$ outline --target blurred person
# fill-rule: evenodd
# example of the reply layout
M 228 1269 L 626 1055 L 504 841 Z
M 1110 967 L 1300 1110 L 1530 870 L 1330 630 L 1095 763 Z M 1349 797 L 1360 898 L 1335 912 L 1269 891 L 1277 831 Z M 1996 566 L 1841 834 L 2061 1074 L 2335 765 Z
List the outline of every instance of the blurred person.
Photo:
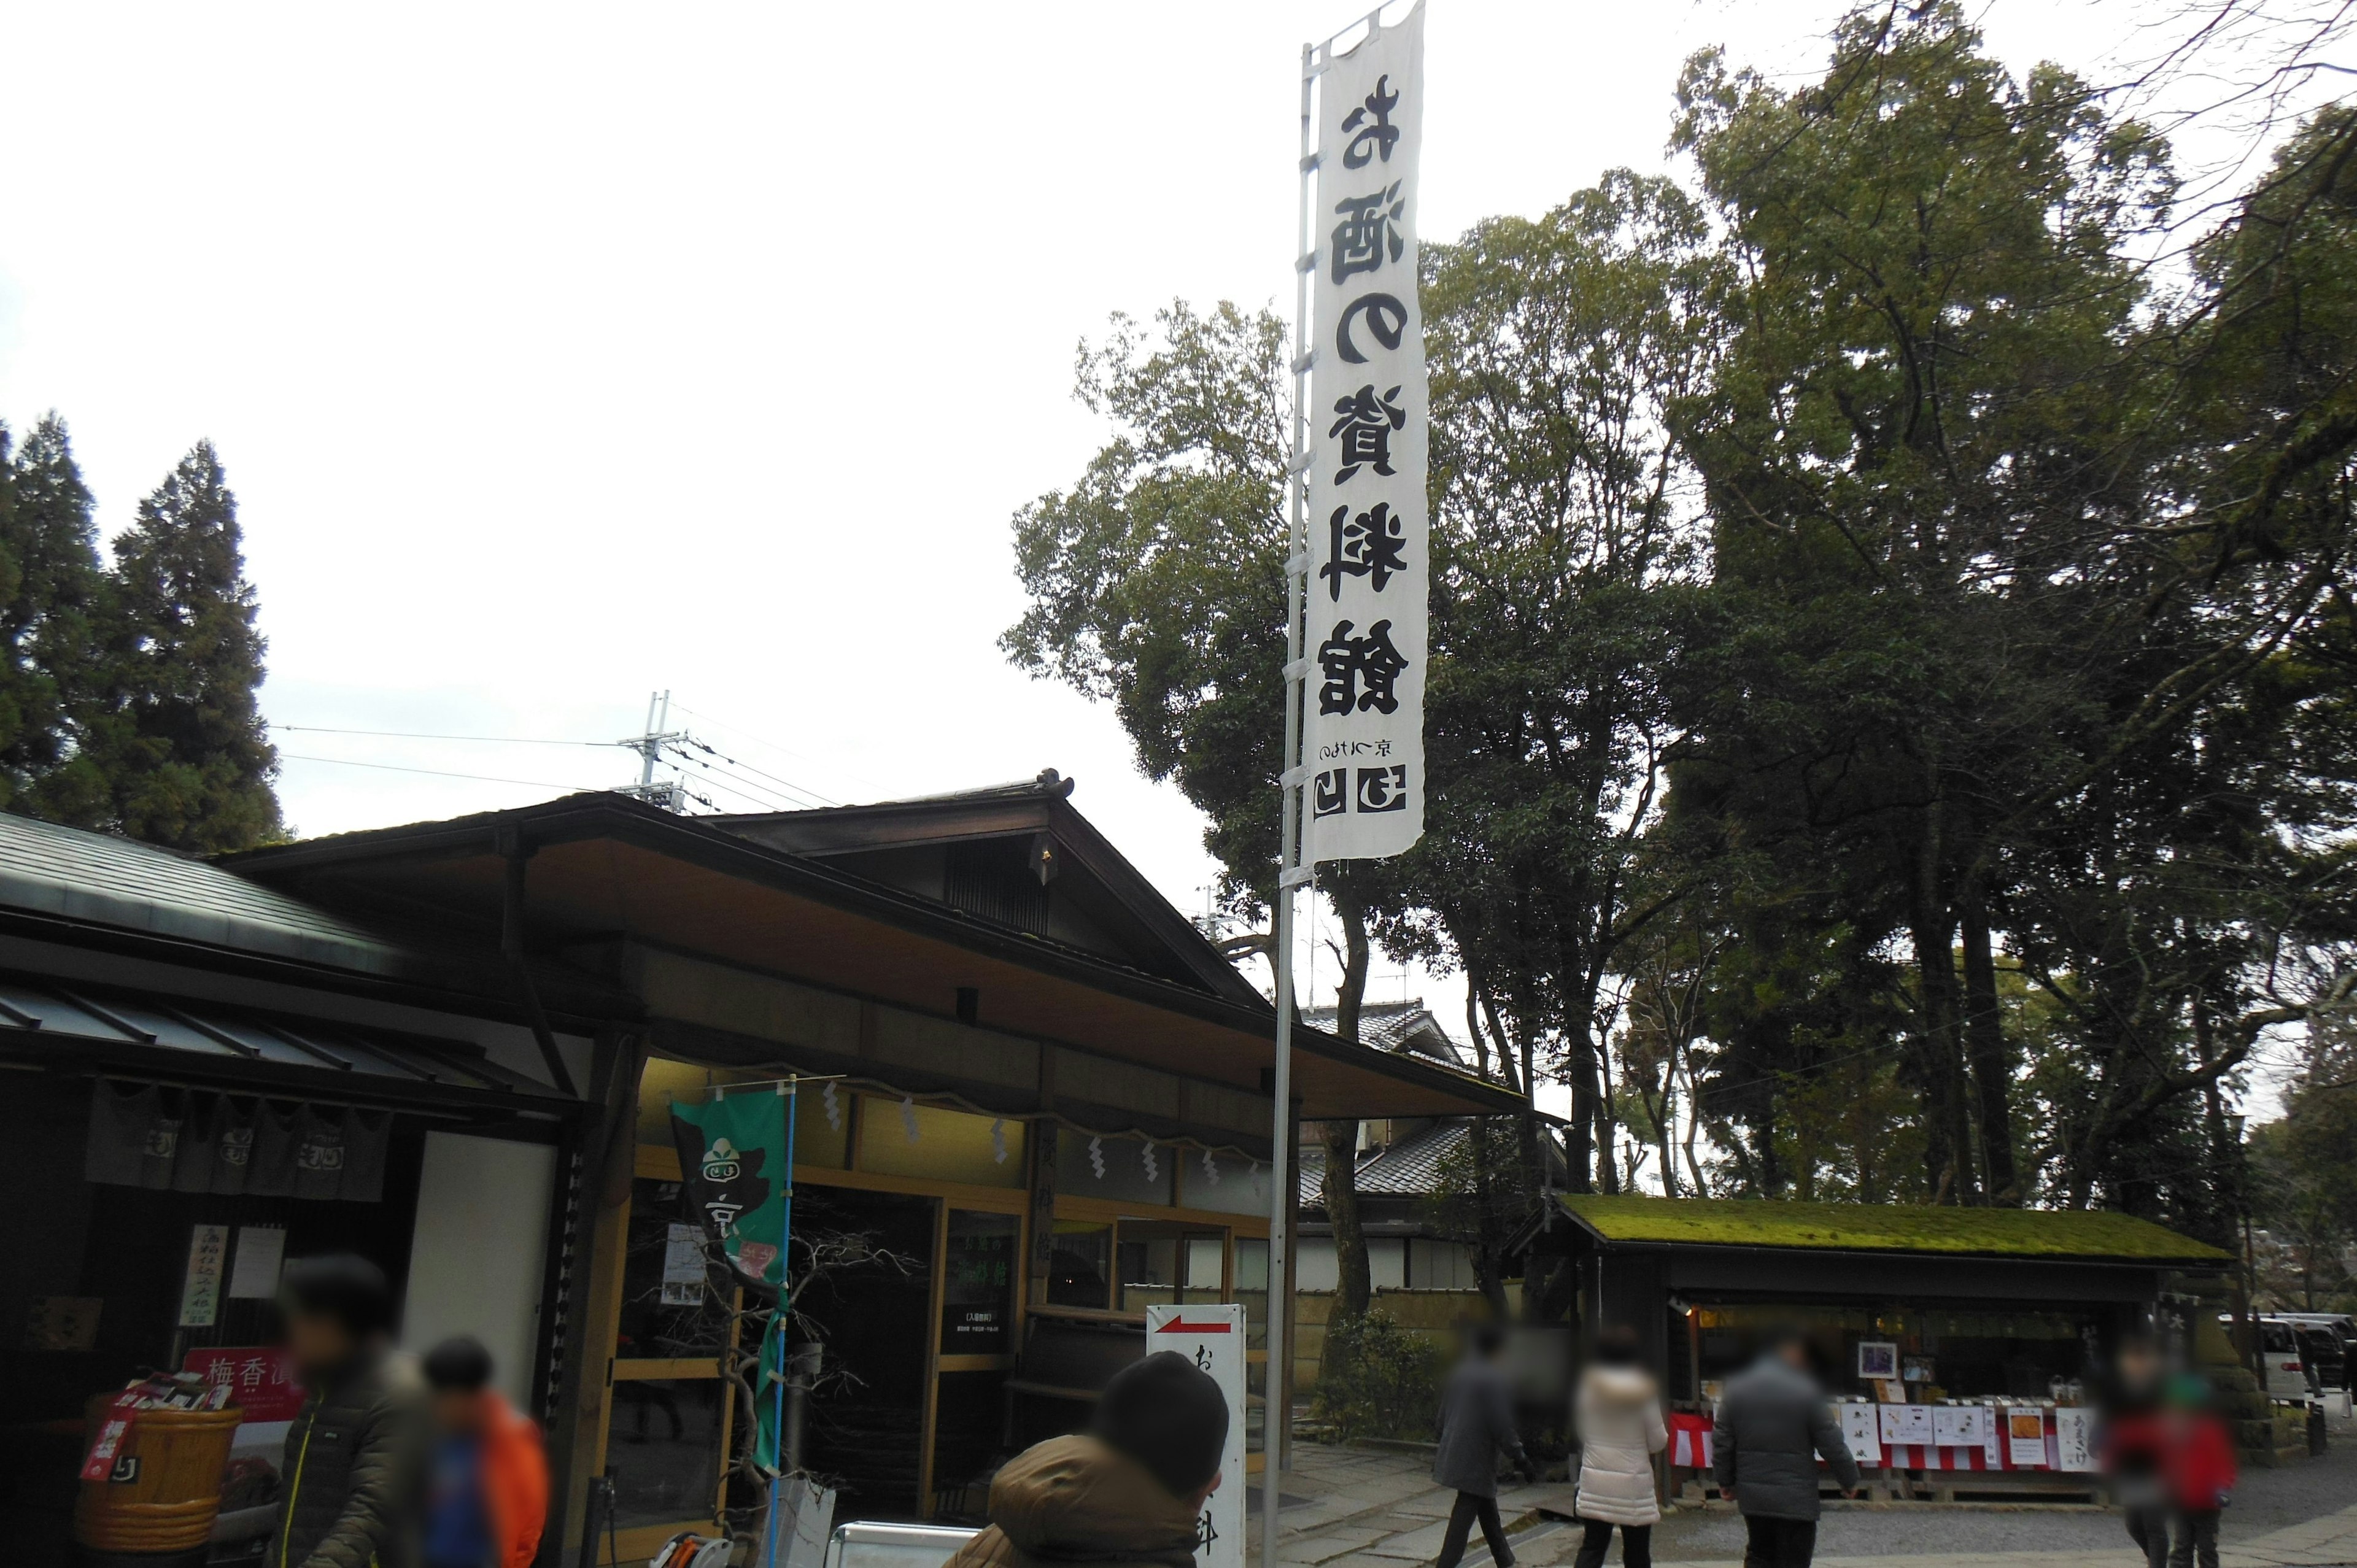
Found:
M 1620 1530 L 1625 1568 L 1650 1568 L 1650 1530 L 1661 1517 L 1652 1458 L 1668 1444 L 1658 1382 L 1642 1363 L 1639 1336 L 1627 1325 L 1611 1325 L 1599 1331 L 1589 1363 L 1581 1375 L 1575 1400 L 1575 1428 L 1579 1443 L 1580 1467 L 1575 1512 L 1586 1529 L 1574 1568 L 1601 1568 L 1615 1526 Z
M 490 1385 L 493 1359 L 479 1340 L 462 1335 L 436 1345 L 423 1359 L 423 1372 L 431 1394 L 436 1435 L 426 1474 L 422 1550 L 425 1568 L 529 1568 L 537 1553 L 546 1516 L 548 1477 L 539 1430 Z
M 1807 1339 L 1795 1328 L 1779 1328 L 1767 1336 L 1756 1362 L 1727 1382 L 1713 1431 L 1714 1469 L 1720 1494 L 1733 1498 L 1747 1525 L 1745 1568 L 1807 1568 L 1813 1559 L 1820 1509 L 1816 1459 L 1824 1457 L 1846 1495 L 1858 1496 L 1859 1472 L 1820 1383 L 1810 1369 Z
M 2175 1540 L 2168 1560 L 2171 1568 L 2194 1568 L 2198 1554 L 2199 1568 L 2219 1568 L 2219 1521 L 2239 1477 L 2232 1434 L 2215 1408 L 2209 1382 L 2195 1373 L 2182 1373 L 2169 1380 L 2164 1399 L 2163 1425 L 2167 1442 L 2166 1472 Z
M 279 1291 L 288 1351 L 307 1393 L 302 1410 L 288 1427 L 282 1467 L 285 1488 L 267 1561 L 272 1568 L 415 1568 L 416 1484 L 426 1419 L 423 1389 L 413 1366 L 388 1348 L 391 1301 L 385 1276 L 375 1264 L 349 1253 L 294 1260 L 285 1270 Z
M 1485 1321 L 1472 1326 L 1466 1354 L 1446 1380 L 1441 1394 L 1438 1441 L 1431 1474 L 1435 1482 L 1458 1492 L 1436 1568 L 1456 1568 L 1466 1549 L 1472 1526 L 1478 1521 L 1498 1568 L 1512 1568 L 1515 1559 L 1507 1542 L 1497 1504 L 1499 1456 L 1507 1456 L 1527 1479 L 1535 1479 L 1535 1467 L 1526 1455 L 1513 1419 L 1512 1387 L 1501 1359 L 1506 1338 L 1499 1324 Z
M 2163 1372 L 2158 1345 L 2147 1334 L 2127 1337 L 2118 1348 L 2103 1384 L 2096 1451 L 2124 1516 L 2126 1531 L 2145 1556 L 2147 1568 L 2166 1568 L 2169 1549 L 2170 1500 L 2167 1475 L 2167 1437 L 2163 1419 Z
M 944 1568 L 1110 1568 L 1116 1564 L 1193 1568 L 1205 1502 L 1219 1488 L 1229 1423 L 1228 1405 L 1216 1381 L 1182 1354 L 1162 1350 L 1125 1367 L 1105 1385 L 1089 1433 L 1046 1440 L 1007 1462 L 991 1481 L 987 1526 L 947 1561 Z

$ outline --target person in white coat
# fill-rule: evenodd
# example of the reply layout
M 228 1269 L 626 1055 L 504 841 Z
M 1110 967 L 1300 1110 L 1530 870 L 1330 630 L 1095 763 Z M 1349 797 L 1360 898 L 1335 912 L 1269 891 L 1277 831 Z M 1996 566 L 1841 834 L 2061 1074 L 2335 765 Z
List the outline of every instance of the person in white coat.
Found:
M 1667 1434 L 1657 1380 L 1643 1368 L 1638 1335 L 1627 1326 L 1612 1325 L 1600 1330 L 1588 1364 L 1577 1383 L 1574 1413 L 1580 1463 L 1576 1510 L 1586 1530 L 1574 1568 L 1600 1568 L 1616 1525 L 1621 1531 L 1624 1568 L 1650 1568 L 1650 1530 L 1661 1519 L 1652 1457 L 1666 1447 Z

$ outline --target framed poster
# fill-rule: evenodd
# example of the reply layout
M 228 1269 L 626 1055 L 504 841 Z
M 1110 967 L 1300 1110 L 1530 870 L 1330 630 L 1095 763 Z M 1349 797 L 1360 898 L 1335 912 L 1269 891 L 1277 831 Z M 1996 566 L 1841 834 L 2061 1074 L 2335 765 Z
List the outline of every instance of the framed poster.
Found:
M 1898 1344 L 1888 1341 L 1861 1341 L 1857 1348 L 1857 1377 L 1863 1380 L 1898 1379 L 1900 1375 L 1900 1362 Z

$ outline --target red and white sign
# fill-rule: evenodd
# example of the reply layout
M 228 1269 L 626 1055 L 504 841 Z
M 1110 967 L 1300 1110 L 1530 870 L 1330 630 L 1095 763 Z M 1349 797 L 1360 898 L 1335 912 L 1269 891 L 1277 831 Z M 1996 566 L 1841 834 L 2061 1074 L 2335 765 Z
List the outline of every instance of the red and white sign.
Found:
M 278 1347 L 221 1347 L 189 1349 L 184 1360 L 183 1371 L 200 1375 L 209 1385 L 230 1387 L 231 1401 L 242 1410 L 245 1423 L 292 1420 L 299 1414 L 305 1396 L 287 1351 Z
M 1146 1308 L 1146 1353 L 1170 1350 L 1187 1356 L 1218 1383 L 1230 1411 L 1227 1441 L 1222 1455 L 1220 1485 L 1206 1502 L 1198 1527 L 1195 1557 L 1200 1568 L 1243 1568 L 1246 1483 L 1245 1462 L 1246 1377 L 1245 1372 L 1245 1307 L 1240 1303 L 1187 1305 L 1151 1305 Z

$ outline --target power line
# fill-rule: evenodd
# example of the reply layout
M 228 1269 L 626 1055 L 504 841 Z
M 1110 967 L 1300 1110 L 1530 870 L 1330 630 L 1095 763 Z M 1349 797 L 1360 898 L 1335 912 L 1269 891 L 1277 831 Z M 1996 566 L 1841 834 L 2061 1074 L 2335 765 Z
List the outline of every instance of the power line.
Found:
M 809 802 L 782 795 L 779 790 L 760 785 L 730 769 L 686 754 L 673 747 L 673 759 L 674 767 L 694 766 L 716 780 L 725 779 L 734 780 L 733 792 L 770 811 L 809 809 Z
M 788 798 L 802 805 L 832 806 L 841 803 L 814 790 L 779 777 L 719 751 L 706 743 L 689 736 L 684 738 L 687 744 L 735 768 L 740 768 L 769 781 L 789 794 Z
M 296 760 L 427 775 L 431 776 L 582 792 L 604 792 L 609 787 L 513 779 L 363 761 L 281 752 L 282 760 Z
M 813 757 L 781 746 L 723 719 L 678 704 L 681 711 L 720 729 L 731 732 L 758 746 L 795 760 L 831 769 L 835 773 L 880 791 L 888 790 L 889 786 L 845 768 L 839 763 Z
M 270 723 L 267 727 L 287 733 L 313 733 L 432 740 L 576 746 L 613 747 L 623 744 L 615 742 L 411 732 L 398 732 L 369 729 L 298 725 Z

